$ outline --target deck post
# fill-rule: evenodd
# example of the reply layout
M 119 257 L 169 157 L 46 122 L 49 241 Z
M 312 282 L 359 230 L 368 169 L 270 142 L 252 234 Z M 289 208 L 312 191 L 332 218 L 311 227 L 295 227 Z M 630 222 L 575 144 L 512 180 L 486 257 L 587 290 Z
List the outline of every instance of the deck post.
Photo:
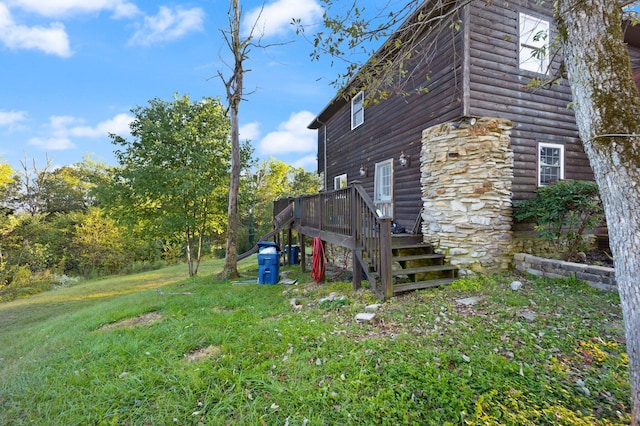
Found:
M 300 260 L 301 272 L 307 272 L 306 269 L 306 260 L 305 243 L 305 239 L 304 234 L 300 233 L 299 232 L 300 255 Z
M 380 218 L 380 277 L 383 295 L 385 300 L 390 299 L 394 294 L 392 275 L 392 263 L 391 258 L 392 254 L 391 227 L 391 217 Z
M 349 201 L 351 215 L 350 220 L 350 226 L 352 237 L 354 237 L 355 248 L 352 252 L 352 278 L 353 290 L 355 291 L 361 288 L 362 278 L 362 265 L 358 256 L 358 250 L 362 251 L 361 243 L 358 239 L 358 237 L 360 226 L 360 216 L 357 202 L 356 201 L 356 186 L 362 184 L 358 181 L 353 181 L 349 195 L 350 197 L 350 203 Z
M 293 251 L 292 244 L 293 243 L 292 238 L 292 225 L 290 225 L 288 229 L 288 249 L 287 251 L 285 246 L 286 259 L 285 266 L 288 265 L 292 265 L 292 262 L 291 255 Z
M 357 254 L 357 250 L 352 250 L 352 266 L 353 270 L 352 272 L 353 290 L 356 291 L 361 288 L 362 280 L 362 265 L 359 258 Z

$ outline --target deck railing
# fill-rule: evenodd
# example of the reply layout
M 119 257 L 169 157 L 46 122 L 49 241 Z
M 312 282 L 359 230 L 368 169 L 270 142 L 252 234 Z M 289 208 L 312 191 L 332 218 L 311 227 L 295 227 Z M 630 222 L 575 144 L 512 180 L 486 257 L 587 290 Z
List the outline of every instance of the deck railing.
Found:
M 319 230 L 345 236 L 349 236 L 353 235 L 351 222 L 352 188 L 346 188 L 338 190 L 319 194 L 311 196 L 307 196 L 297 199 L 300 204 L 300 225 L 315 228 Z
M 370 266 L 375 276 L 368 278 L 373 285 L 376 275 L 379 279 L 380 287 L 375 289 L 380 296 L 387 299 L 393 296 L 393 291 L 391 263 L 391 217 L 381 216 L 379 210 L 375 208 L 369 196 L 359 184 L 354 184 L 352 188 L 353 196 L 353 206 L 352 219 L 355 241 L 361 255 L 360 261 Z
M 350 187 L 315 195 L 296 198 L 296 225 L 302 234 L 321 237 L 322 239 L 351 249 L 353 254 L 354 287 L 359 287 L 363 268 L 374 289 L 381 297 L 390 298 L 393 294 L 391 271 L 391 217 L 380 217 L 371 199 L 359 183 L 352 183 Z

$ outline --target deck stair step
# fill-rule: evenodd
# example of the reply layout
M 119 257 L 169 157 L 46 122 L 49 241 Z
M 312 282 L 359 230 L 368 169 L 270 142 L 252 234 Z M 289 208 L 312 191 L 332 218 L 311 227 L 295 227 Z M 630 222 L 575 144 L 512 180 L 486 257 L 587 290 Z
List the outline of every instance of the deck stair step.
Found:
M 423 245 L 422 235 L 408 234 L 396 234 L 392 236 L 392 248 L 396 248 L 397 246 L 412 245 L 418 244 Z
M 393 292 L 395 294 L 416 290 L 447 285 L 456 280 L 458 275 L 458 268 L 446 262 L 446 258 L 443 254 L 435 253 L 432 245 L 424 243 L 421 235 L 400 234 L 392 236 L 391 249 Z M 372 260 L 366 252 L 360 253 L 363 270 L 363 275 L 367 275 L 371 281 L 379 282 L 380 278 L 379 273 L 373 271 Z
M 421 235 L 393 235 L 391 243 L 393 268 L 392 275 L 394 282 L 394 294 L 420 289 L 440 286 L 449 284 L 457 279 L 457 267 L 447 263 L 444 255 L 435 253 L 432 245 L 424 243 Z
M 450 265 L 432 265 L 430 266 L 426 266 L 409 268 L 397 269 L 392 271 L 392 276 L 414 275 L 415 274 L 434 272 L 450 272 L 457 271 L 457 267 Z
M 415 254 L 411 255 L 406 255 L 392 256 L 392 260 L 396 262 L 402 262 L 418 260 L 429 259 L 438 260 L 446 258 L 441 254 Z
M 441 286 L 450 284 L 458 278 L 441 278 L 443 279 L 438 279 L 423 281 L 414 282 L 394 285 L 394 294 L 410 291 L 428 288 Z
M 432 250 L 432 246 L 428 244 L 420 243 L 415 243 L 408 241 L 400 241 L 396 242 L 392 242 L 392 247 L 391 247 L 393 251 L 397 250 L 406 249 L 423 249 Z

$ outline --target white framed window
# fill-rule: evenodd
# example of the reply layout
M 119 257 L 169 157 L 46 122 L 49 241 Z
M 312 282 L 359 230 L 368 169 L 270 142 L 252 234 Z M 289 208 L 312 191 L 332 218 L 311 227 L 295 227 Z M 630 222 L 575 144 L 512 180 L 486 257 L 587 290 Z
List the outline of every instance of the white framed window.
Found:
M 347 175 L 346 173 L 334 177 L 334 190 L 343 189 L 347 187 Z
M 539 143 L 538 150 L 538 185 L 541 186 L 552 184 L 564 179 L 564 145 L 545 143 Z
M 351 129 L 354 129 L 364 123 L 364 92 L 361 91 L 352 98 L 351 103 Z
M 549 66 L 549 21 L 521 13 L 519 15 L 519 67 L 522 69 L 542 74 L 547 74 Z
M 375 164 L 374 189 L 374 204 L 382 216 L 393 217 L 393 159 L 389 159 Z

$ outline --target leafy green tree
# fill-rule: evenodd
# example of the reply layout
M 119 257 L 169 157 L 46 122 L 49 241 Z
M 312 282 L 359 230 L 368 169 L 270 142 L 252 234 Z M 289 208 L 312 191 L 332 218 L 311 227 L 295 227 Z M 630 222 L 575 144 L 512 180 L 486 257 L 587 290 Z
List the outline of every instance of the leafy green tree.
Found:
M 109 177 L 107 165 L 96 162 L 89 157 L 85 157 L 81 162 L 66 166 L 53 170 L 43 184 L 42 188 L 44 205 L 43 210 L 50 213 L 61 212 L 67 212 L 79 210 L 86 210 L 87 208 L 96 204 L 95 190 L 97 186 L 103 184 L 108 181 Z
M 10 231 L 9 219 L 8 216 L 10 212 L 8 208 L 5 207 L 7 194 L 6 191 L 7 187 L 13 182 L 14 176 L 14 172 L 10 165 L 0 162 L 0 275 L 1 275 L 4 268 L 5 262 L 4 254 L 2 244 L 2 239 L 6 237 Z M 2 278 L 0 277 L 0 285 L 4 284 Z
M 291 188 L 289 196 L 294 197 L 319 193 L 321 183 L 319 175 L 314 172 L 310 172 L 301 167 L 292 167 L 291 172 Z
M 10 165 L 0 161 L 0 194 L 7 185 L 13 181 L 14 172 Z
M 217 99 L 207 98 L 193 103 L 188 96 L 175 95 L 173 101 L 168 102 L 155 98 L 145 107 L 138 107 L 132 110 L 135 118 L 130 126 L 133 139 L 129 140 L 117 135 L 111 135 L 112 142 L 122 148 L 115 151 L 119 164 L 111 187 L 112 195 L 105 199 L 118 218 L 132 226 L 140 226 L 149 237 L 167 240 L 179 235 L 184 243 L 190 276 L 196 275 L 203 252 L 203 237 L 219 229 L 229 185 L 228 177 L 230 148 L 229 139 L 229 122 L 225 114 L 225 109 Z
M 47 238 L 52 233 L 51 225 L 46 220 L 46 215 L 42 214 L 32 214 L 25 212 L 15 215 L 11 215 L 7 228 L 1 242 L 3 251 L 6 257 L 7 264 L 15 266 L 25 266 L 34 272 L 41 272 L 49 267 L 52 253 L 51 247 L 47 243 Z
M 307 194 L 314 194 L 318 192 L 320 185 L 319 177 L 314 173 L 309 172 L 302 168 L 298 168 L 287 164 L 280 160 L 271 158 L 261 162 L 252 170 L 248 170 L 245 174 L 247 178 L 247 194 L 245 198 L 252 214 L 255 233 L 257 237 L 264 235 L 272 230 L 273 214 L 273 200 Z
M 44 212 L 45 203 L 44 194 L 44 187 L 51 174 L 52 160 L 47 157 L 45 164 L 42 168 L 38 166 L 35 159 L 28 160 L 25 156 L 25 159 L 20 161 L 21 169 L 15 173 L 11 183 L 9 183 L 6 189 L 6 205 L 16 211 L 25 211 L 34 216 Z
M 81 222 L 75 225 L 74 234 L 70 243 L 73 254 L 80 270 L 84 276 L 96 273 L 116 273 L 126 264 L 125 249 L 122 233 L 113 219 L 105 216 L 101 209 L 93 207 L 88 209 Z
M 13 285 L 16 278 L 25 285 L 24 281 L 40 276 L 46 273 L 55 261 L 56 249 L 48 243 L 49 238 L 56 231 L 46 219 L 46 215 L 40 214 L 33 215 L 27 212 L 7 215 L 1 223 L 0 234 L 0 285 Z

